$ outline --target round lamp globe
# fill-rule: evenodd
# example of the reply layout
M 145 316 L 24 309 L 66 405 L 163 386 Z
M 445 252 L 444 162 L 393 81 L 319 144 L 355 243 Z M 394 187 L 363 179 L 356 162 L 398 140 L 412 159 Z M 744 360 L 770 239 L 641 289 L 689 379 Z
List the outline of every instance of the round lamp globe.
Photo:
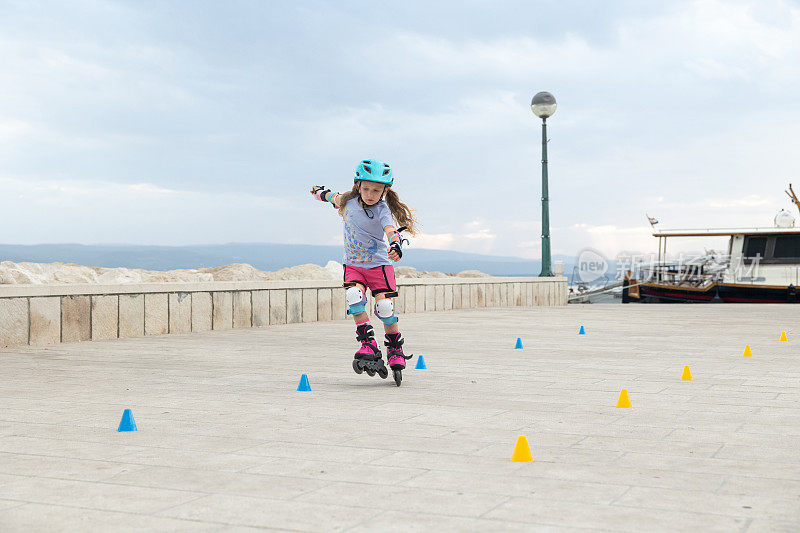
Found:
M 557 106 L 554 96 L 548 92 L 543 91 L 536 94 L 533 98 L 531 104 L 531 108 L 534 114 L 539 118 L 546 119 L 554 114 Z

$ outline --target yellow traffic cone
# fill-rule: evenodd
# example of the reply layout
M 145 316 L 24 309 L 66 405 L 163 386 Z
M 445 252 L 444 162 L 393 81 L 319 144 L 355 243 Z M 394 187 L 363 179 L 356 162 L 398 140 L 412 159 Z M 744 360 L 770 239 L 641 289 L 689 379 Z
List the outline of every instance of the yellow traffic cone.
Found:
M 516 462 L 532 462 L 533 460 L 526 436 L 520 435 L 517 440 L 514 450 L 511 457 L 511 461 Z
M 781 332 L 780 341 L 788 341 L 787 335 L 785 331 Z
M 746 357 L 752 357 L 753 355 L 750 345 L 746 345 L 744 351 L 743 356 Z
M 681 380 L 689 380 L 687 381 L 693 380 L 692 374 L 691 373 L 689 365 L 685 365 L 683 371 L 681 378 Z
M 615 407 L 622 408 L 632 408 L 632 406 L 627 389 L 621 389 L 618 401 Z

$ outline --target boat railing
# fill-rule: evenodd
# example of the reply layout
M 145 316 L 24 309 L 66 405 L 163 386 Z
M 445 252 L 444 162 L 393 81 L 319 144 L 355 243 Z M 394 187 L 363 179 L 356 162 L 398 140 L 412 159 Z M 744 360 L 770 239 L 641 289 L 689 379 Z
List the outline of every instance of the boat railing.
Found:
M 725 263 L 710 261 L 691 263 L 676 261 L 662 261 L 639 265 L 638 272 L 632 277 L 641 281 L 648 280 L 660 282 L 666 282 L 695 287 L 703 286 L 705 284 L 721 281 L 728 267 L 729 262 Z
M 592 286 L 583 282 L 578 282 L 575 287 L 571 287 L 568 296 L 568 303 L 591 303 L 591 297 L 607 293 L 615 293 L 616 289 L 623 287 L 623 282 L 606 276 L 601 280 L 596 280 L 604 282 L 603 286 L 596 284 Z M 621 297 L 621 290 L 618 297 Z
M 662 229 L 652 232 L 653 237 L 691 237 L 714 236 L 725 236 L 745 234 L 776 233 L 793 233 L 800 232 L 800 228 L 793 227 L 787 228 L 765 227 L 732 227 L 728 228 L 684 228 Z

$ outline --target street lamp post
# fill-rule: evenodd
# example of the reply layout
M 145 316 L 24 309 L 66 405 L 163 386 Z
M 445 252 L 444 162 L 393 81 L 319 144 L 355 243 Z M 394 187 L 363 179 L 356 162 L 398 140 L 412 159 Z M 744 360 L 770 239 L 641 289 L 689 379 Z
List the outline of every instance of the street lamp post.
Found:
M 539 92 L 533 98 L 531 104 L 531 109 L 536 116 L 542 119 L 542 264 L 540 277 L 550 277 L 554 276 L 551 267 L 551 255 L 549 221 L 549 201 L 548 184 L 546 119 L 554 114 L 556 107 L 556 101 L 552 94 L 548 92 Z

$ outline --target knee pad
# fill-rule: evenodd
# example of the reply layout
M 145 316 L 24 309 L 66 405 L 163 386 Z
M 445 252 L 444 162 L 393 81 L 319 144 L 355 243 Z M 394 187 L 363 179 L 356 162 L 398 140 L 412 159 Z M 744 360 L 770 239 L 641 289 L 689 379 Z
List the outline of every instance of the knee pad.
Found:
M 397 322 L 398 320 L 394 313 L 394 309 L 393 300 L 389 298 L 385 298 L 376 302 L 375 307 L 375 314 L 383 323 L 389 325 Z
M 346 289 L 345 295 L 348 306 L 347 315 L 357 315 L 364 312 L 367 301 L 366 296 L 359 286 L 355 285 Z

